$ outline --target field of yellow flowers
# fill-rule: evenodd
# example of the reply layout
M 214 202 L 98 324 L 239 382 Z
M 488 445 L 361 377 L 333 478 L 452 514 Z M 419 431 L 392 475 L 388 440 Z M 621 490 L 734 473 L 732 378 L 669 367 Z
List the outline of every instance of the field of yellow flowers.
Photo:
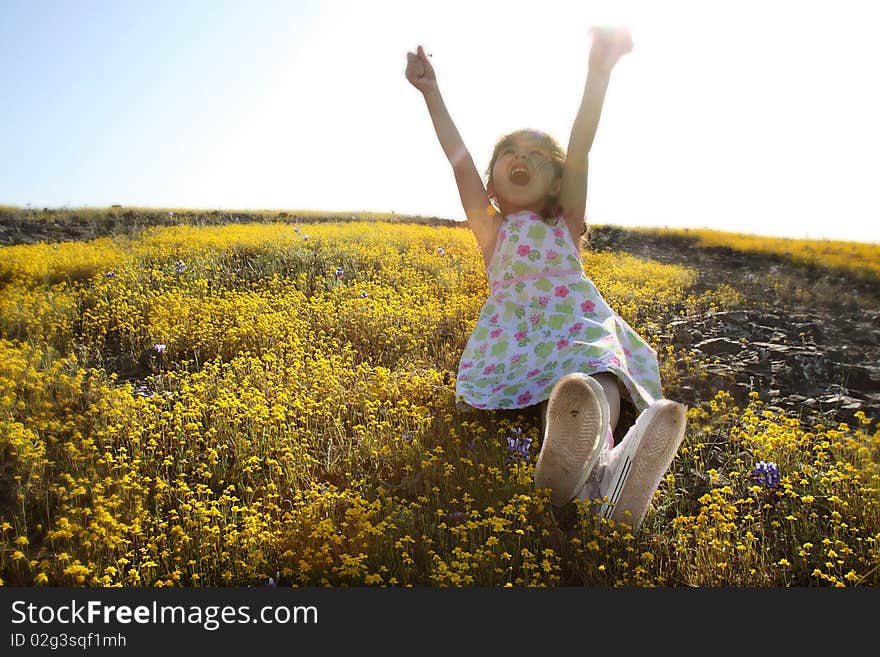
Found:
M 808 426 L 763 407 L 756 395 L 741 409 L 724 389 L 690 408 L 687 435 L 639 533 L 593 516 L 587 504 L 555 509 L 531 481 L 540 438 L 534 416 L 516 412 L 461 413 L 453 403 L 456 362 L 487 292 L 480 254 L 470 232 L 460 228 L 377 221 L 157 226 L 133 235 L 0 247 L 0 581 L 7 586 L 309 586 L 876 586 L 880 579 L 880 434 L 872 418 L 859 415 L 859 425 Z M 667 322 L 682 314 L 735 307 L 742 299 L 728 286 L 693 295 L 694 271 L 617 253 L 584 253 L 588 273 L 611 305 L 659 350 L 666 395 L 674 399 L 682 374 L 674 365 L 683 352 L 663 339 Z
M 808 266 L 846 271 L 857 279 L 876 281 L 880 276 L 880 243 L 818 239 L 799 239 L 763 236 L 707 229 L 673 228 L 636 228 L 636 232 L 645 235 L 679 236 L 691 240 L 697 248 L 721 247 L 743 252 L 777 255 Z

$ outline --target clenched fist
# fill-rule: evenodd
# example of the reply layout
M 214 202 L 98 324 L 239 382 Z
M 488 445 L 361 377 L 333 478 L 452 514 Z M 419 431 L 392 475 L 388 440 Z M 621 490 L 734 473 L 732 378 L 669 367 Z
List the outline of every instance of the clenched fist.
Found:
M 614 67 L 621 57 L 632 51 L 633 43 L 630 32 L 625 28 L 601 27 L 593 27 L 590 31 L 592 42 L 589 59 L 589 68 L 596 70 L 604 70 L 609 71 Z
M 423 94 L 437 89 L 437 82 L 434 70 L 422 46 L 418 46 L 416 53 L 408 52 L 407 55 L 406 79 Z

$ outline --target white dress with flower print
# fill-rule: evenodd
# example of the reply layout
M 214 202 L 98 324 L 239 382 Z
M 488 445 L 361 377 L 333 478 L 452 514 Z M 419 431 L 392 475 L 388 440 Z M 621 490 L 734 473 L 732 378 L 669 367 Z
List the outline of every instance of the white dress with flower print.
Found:
M 626 322 L 611 309 L 585 274 L 580 254 L 562 218 L 552 225 L 530 210 L 506 216 L 500 229 L 495 250 L 487 269 L 490 292 L 460 359 L 456 385 L 456 400 L 478 409 L 513 409 L 527 407 L 548 399 L 554 383 L 564 375 L 575 372 L 590 374 L 610 371 L 622 381 L 639 413 L 662 396 L 657 354 Z

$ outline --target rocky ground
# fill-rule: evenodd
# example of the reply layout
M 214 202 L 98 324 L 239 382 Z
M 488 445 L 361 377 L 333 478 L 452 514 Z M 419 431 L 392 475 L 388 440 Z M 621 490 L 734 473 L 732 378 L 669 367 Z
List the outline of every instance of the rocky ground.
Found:
M 677 363 L 683 375 L 682 400 L 692 404 L 709 398 L 715 388 L 724 387 L 743 405 L 753 389 L 768 406 L 784 410 L 787 414 L 813 421 L 853 423 L 855 413 L 862 409 L 869 418 L 880 419 L 880 283 L 861 280 L 849 274 L 798 264 L 782 257 L 739 252 L 724 248 L 696 248 L 691 240 L 674 236 L 652 237 L 613 227 L 596 227 L 590 243 L 595 250 L 620 250 L 663 262 L 687 266 L 698 271 L 697 292 L 727 284 L 739 291 L 745 300 L 741 308 L 671 319 L 668 341 L 691 354 Z M 684 373 L 695 370 L 684 361 L 699 362 L 698 370 L 710 375 L 704 379 Z
M 880 419 L 880 282 L 860 280 L 850 274 L 797 264 L 783 257 L 739 252 L 724 248 L 697 248 L 690 239 L 674 236 L 650 236 L 614 226 L 595 226 L 591 235 L 591 247 L 599 251 L 618 250 L 663 262 L 683 265 L 699 271 L 695 294 L 726 283 L 739 291 L 745 301 L 737 309 L 671 318 L 670 333 L 665 336 L 682 354 L 677 363 L 681 375 L 680 400 L 692 405 L 711 398 L 719 387 L 729 390 L 741 405 L 753 389 L 767 405 L 809 420 L 852 422 L 856 412 L 862 409 L 869 418 Z M 88 221 L 30 221 L 22 218 L 0 217 L 0 245 L 92 238 L 127 231 L 124 218 L 98 227 Z

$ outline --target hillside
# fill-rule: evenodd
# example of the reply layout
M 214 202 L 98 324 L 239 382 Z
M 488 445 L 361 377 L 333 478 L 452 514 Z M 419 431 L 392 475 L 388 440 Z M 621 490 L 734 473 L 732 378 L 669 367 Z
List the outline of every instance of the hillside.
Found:
M 533 469 L 542 437 L 533 408 L 469 414 L 455 404 L 454 379 L 461 351 L 487 292 L 483 261 L 472 235 L 459 224 L 428 218 L 272 213 L 117 210 L 25 214 L 0 208 L 0 351 L 0 586 L 401 586 L 877 586 L 878 534 L 878 283 L 869 276 L 879 258 L 874 251 L 829 242 L 810 252 L 835 256 L 828 261 L 791 258 L 815 246 L 793 242 L 776 251 L 735 249 L 679 233 L 596 225 L 583 256 L 584 268 L 610 305 L 657 350 L 665 395 L 689 404 L 686 436 L 640 530 L 596 516 L 590 503 L 552 506 L 545 490 L 534 488 Z M 864 254 L 850 266 L 839 255 Z

